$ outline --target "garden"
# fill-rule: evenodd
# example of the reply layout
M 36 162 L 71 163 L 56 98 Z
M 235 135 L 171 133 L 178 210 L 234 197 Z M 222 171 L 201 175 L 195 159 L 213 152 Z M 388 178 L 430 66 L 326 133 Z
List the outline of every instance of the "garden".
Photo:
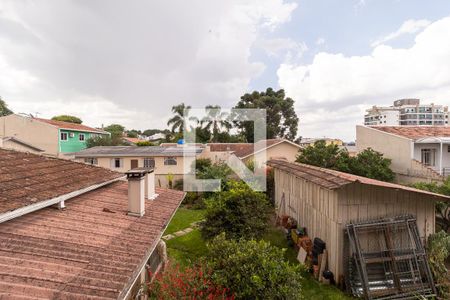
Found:
M 197 165 L 197 177 L 207 178 L 213 174 L 220 177 L 223 183 L 221 192 L 211 193 L 188 193 L 186 199 L 173 218 L 164 234 L 169 258 L 169 265 L 163 273 L 158 274 L 152 282 L 147 285 L 150 299 L 177 299 L 181 298 L 198 299 L 350 299 L 333 285 L 326 285 L 318 282 L 297 259 L 297 252 L 289 246 L 284 231 L 276 226 L 274 209 L 266 193 L 254 191 L 241 181 L 231 179 L 233 174 L 225 165 L 214 165 L 206 161 L 200 161 Z

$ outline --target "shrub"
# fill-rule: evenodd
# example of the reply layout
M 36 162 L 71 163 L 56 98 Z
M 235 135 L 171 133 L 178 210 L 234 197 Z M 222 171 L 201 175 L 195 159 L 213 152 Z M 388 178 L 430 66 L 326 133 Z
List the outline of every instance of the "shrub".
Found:
M 218 286 L 226 286 L 233 292 L 237 299 L 297 299 L 301 298 L 301 274 L 300 265 L 292 265 L 284 260 L 284 249 L 277 248 L 264 241 L 247 240 L 226 240 L 223 234 L 215 238 L 208 246 L 210 250 L 207 258 L 208 266 L 213 269 L 212 279 Z
M 228 186 L 226 184 L 229 178 L 229 177 L 233 172 L 229 166 L 224 163 L 217 163 L 207 166 L 205 165 L 201 171 L 197 172 L 197 177 L 200 179 L 220 179 L 221 181 L 221 190 L 225 190 Z
M 432 235 L 428 239 L 428 258 L 433 275 L 435 280 L 439 287 L 439 291 L 442 297 L 446 298 L 450 296 L 450 289 L 448 285 L 447 270 L 445 265 L 445 261 L 448 257 L 450 253 L 450 235 L 443 231 L 441 231 Z
M 196 159 L 195 162 L 195 169 L 196 173 L 204 171 L 204 169 L 211 166 L 212 164 L 211 160 L 207 158 L 205 159 Z
M 204 266 L 198 265 L 181 270 L 178 266 L 170 266 L 163 272 L 158 273 L 152 282 L 147 284 L 147 293 L 150 299 L 206 299 L 210 300 L 217 299 L 234 299 L 234 297 L 230 294 L 228 289 L 215 285 L 211 279 L 211 271 Z
M 154 143 L 153 143 L 149 141 L 137 141 L 135 145 L 140 147 L 149 146 L 154 146 Z
M 271 212 L 271 208 L 264 193 L 254 191 L 242 182 L 228 181 L 228 190 L 217 193 L 210 198 L 206 200 L 206 216 L 205 221 L 201 223 L 201 231 L 204 238 L 212 238 L 221 233 L 224 232 L 228 238 L 256 238 L 261 236 L 266 231 Z

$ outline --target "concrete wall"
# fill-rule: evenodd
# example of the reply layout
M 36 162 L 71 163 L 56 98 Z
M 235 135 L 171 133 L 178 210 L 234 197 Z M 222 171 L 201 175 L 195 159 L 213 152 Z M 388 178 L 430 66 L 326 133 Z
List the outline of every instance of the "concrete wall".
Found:
M 6 140 L 8 141 L 3 141 L 2 145 L 0 145 L 0 147 L 7 149 L 19 151 L 23 152 L 27 152 L 36 154 L 40 154 L 42 153 L 41 151 L 37 151 L 34 149 L 21 144 L 11 140 Z
M 407 174 L 407 170 L 411 168 L 411 160 L 413 157 L 413 144 L 411 140 L 403 137 L 398 136 L 371 128 L 369 127 L 357 125 L 356 130 L 356 144 L 358 153 L 365 149 L 370 148 L 379 152 L 383 153 L 384 157 L 388 158 L 392 160 L 391 169 L 396 173 Z
M 5 117 L 0 117 L 0 137 L 8 137 L 13 136 L 25 142 L 45 151 L 46 154 L 54 155 L 58 155 L 58 128 L 45 123 L 34 120 L 31 118 L 13 114 Z
M 288 160 L 286 161 L 294 162 L 298 153 L 299 149 L 300 148 L 287 142 L 284 142 L 268 148 L 266 151 L 266 160 L 262 152 L 257 153 L 248 157 L 242 160 L 246 162 L 250 160 L 254 160 L 256 162 L 260 162 L 264 163 L 268 160 L 273 159 L 278 159 L 282 158 Z

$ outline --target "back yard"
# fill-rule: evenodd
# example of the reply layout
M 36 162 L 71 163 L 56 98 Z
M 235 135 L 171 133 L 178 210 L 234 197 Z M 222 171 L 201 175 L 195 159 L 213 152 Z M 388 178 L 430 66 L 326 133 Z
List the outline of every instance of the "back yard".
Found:
M 191 227 L 193 230 L 180 236 L 176 236 L 168 240 L 166 240 L 169 258 L 173 262 L 179 263 L 182 267 L 186 267 L 204 257 L 207 251 L 206 242 L 202 237 L 199 229 L 191 226 L 191 224 L 202 220 L 205 214 L 205 210 L 194 210 L 181 207 L 177 212 L 168 227 L 164 235 L 173 234 L 178 231 L 184 230 Z M 302 282 L 304 299 L 351 299 L 336 288 L 332 286 L 322 284 L 312 278 L 309 274 L 304 273 Z M 287 241 L 282 231 L 273 225 L 271 225 L 267 232 L 263 237 L 264 240 L 277 247 L 286 249 L 285 258 L 292 263 L 297 264 L 296 253 L 294 249 L 288 246 Z

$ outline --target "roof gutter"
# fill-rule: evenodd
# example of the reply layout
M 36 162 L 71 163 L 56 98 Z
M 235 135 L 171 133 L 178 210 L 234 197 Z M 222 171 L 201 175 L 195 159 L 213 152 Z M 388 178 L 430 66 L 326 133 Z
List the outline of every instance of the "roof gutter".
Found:
M 0 215 L 0 224 L 7 221 L 27 214 L 53 205 L 80 195 L 122 179 L 126 176 L 122 176 L 108 181 L 97 184 L 66 194 L 50 199 L 26 206 Z
M 186 193 L 184 193 L 183 198 L 179 203 L 169 219 L 167 221 L 164 227 L 161 231 L 158 238 L 154 244 L 151 248 L 151 251 L 148 252 L 143 261 L 143 262 L 140 267 L 139 267 L 135 277 L 131 282 L 131 284 L 126 287 L 127 291 L 123 297 L 119 295 L 118 299 L 128 299 L 133 288 L 145 267 L 147 263 L 147 262 L 156 248 L 163 235 L 164 232 L 171 221 L 176 212 L 184 199 L 186 195 Z

